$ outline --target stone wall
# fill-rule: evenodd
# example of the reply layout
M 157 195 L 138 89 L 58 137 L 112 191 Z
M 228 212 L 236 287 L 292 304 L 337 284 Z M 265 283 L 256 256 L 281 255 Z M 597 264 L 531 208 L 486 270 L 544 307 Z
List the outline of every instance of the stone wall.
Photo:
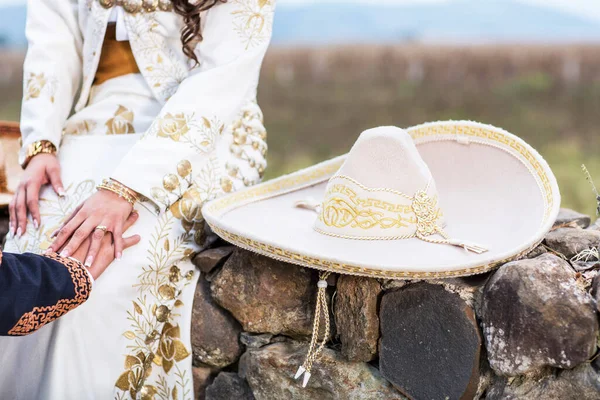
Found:
M 197 398 L 209 400 L 242 399 L 274 400 L 285 399 L 510 399 L 539 400 L 600 399 L 600 358 L 598 354 L 598 301 L 600 297 L 600 261 L 591 253 L 587 261 L 570 261 L 584 250 L 600 248 L 600 222 L 590 226 L 590 217 L 562 209 L 558 220 L 544 242 L 523 259 L 510 262 L 487 274 L 434 281 L 394 281 L 340 275 L 329 278 L 328 295 L 333 333 L 321 358 L 315 363 L 308 386 L 304 388 L 292 377 L 304 360 L 311 334 L 317 277 L 316 271 L 269 259 L 217 241 L 212 248 L 197 255 L 193 261 L 203 272 L 197 289 L 192 332 Z
M 192 330 L 193 363 L 196 398 L 209 400 L 354 399 L 510 399 L 539 400 L 600 399 L 600 358 L 598 354 L 598 318 L 600 294 L 600 261 L 591 253 L 587 260 L 570 261 L 584 250 L 600 247 L 600 222 L 590 225 L 590 218 L 569 210 L 563 210 L 544 242 L 523 259 L 510 262 L 489 273 L 470 277 L 431 281 L 382 280 L 333 274 L 329 279 L 328 298 L 333 332 L 321 358 L 315 363 L 308 386 L 304 388 L 292 377 L 304 360 L 311 334 L 318 276 L 317 271 L 272 260 L 231 246 L 211 236 L 206 239 L 211 248 L 195 256 L 194 262 L 202 272 L 195 296 Z M 0 221 L 0 230 L 4 229 L 5 221 Z

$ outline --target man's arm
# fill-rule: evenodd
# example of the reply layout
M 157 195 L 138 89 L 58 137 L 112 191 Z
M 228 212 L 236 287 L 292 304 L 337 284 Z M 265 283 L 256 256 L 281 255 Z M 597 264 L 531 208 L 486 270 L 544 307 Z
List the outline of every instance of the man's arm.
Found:
M 13 336 L 26 335 L 33 332 L 63 315 L 85 302 L 89 297 L 92 287 L 92 278 L 82 263 L 74 259 L 61 257 L 54 253 L 42 256 L 31 254 L 13 254 L 0 252 L 0 336 L 8 335 Z

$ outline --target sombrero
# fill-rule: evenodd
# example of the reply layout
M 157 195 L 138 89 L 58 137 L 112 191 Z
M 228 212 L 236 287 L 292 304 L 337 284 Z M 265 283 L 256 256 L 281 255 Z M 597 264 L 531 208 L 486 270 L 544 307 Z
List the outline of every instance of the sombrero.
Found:
M 203 208 L 203 216 L 216 234 L 239 247 L 283 261 L 328 272 L 394 279 L 421 279 L 466 276 L 485 272 L 527 253 L 540 243 L 552 226 L 560 207 L 559 188 L 551 169 L 539 153 L 521 139 L 499 128 L 470 121 L 431 122 L 404 130 L 393 127 L 380 127 L 363 132 L 348 154 L 209 202 Z M 312 343 L 307 361 L 298 374 L 308 373 L 319 349 Z M 326 314 L 325 296 L 316 305 Z M 319 288 L 324 292 L 326 274 L 322 274 Z

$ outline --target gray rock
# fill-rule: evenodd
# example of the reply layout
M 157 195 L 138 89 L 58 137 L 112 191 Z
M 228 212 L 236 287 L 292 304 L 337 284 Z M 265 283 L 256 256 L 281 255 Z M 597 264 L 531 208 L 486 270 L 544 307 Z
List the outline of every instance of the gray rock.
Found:
M 194 232 L 194 240 L 199 249 L 200 252 L 213 247 L 217 247 L 221 244 L 226 244 L 219 236 L 214 233 L 208 224 L 204 221 L 200 227 Z
M 335 319 L 338 334 L 342 344 L 342 353 L 349 361 L 360 361 L 367 362 L 372 360 L 376 357 L 379 337 L 379 329 L 378 304 L 379 296 L 382 291 L 381 286 L 376 279 L 345 275 L 340 277 L 337 283 L 337 292 L 335 304 Z
M 246 332 L 242 332 L 240 336 L 240 340 L 246 347 L 251 348 L 259 348 L 271 343 L 273 339 L 274 335 L 270 334 L 254 334 Z
M 272 344 L 258 349 L 249 349 L 242 357 L 240 361 L 240 375 L 246 378 L 257 400 L 279 400 L 283 399 L 306 400 L 328 400 L 332 399 L 341 400 L 383 400 L 406 399 L 395 390 L 386 380 L 382 378 L 377 369 L 366 363 L 358 362 L 349 362 L 339 352 L 326 348 L 313 367 L 312 376 L 306 388 L 302 388 L 300 380 L 296 381 L 293 377 L 299 366 L 303 363 L 308 347 L 308 343 L 290 342 Z
M 547 246 L 569 259 L 584 250 L 600 246 L 600 231 L 568 228 L 559 228 L 547 234 L 545 241 Z
M 316 297 L 318 276 L 316 271 L 281 262 L 239 249 L 237 249 L 231 256 L 212 281 L 211 289 L 213 297 L 220 305 L 230 311 L 247 332 L 260 333 L 283 334 L 293 337 L 307 336 L 311 334 Z
M 590 293 L 594 299 L 596 303 L 596 308 L 599 313 L 600 313 L 600 273 L 593 278 L 590 290 Z
M 576 227 L 586 229 L 590 224 L 591 220 L 590 216 L 583 214 L 577 212 L 573 210 L 565 208 L 561 208 L 553 227 Z
M 403 393 L 412 399 L 472 399 L 476 392 L 479 379 L 481 337 L 473 310 L 456 294 L 445 290 L 442 286 L 425 283 L 416 283 L 397 291 L 386 293 L 382 298 L 380 316 L 381 323 L 380 368 L 381 374 Z
M 250 388 L 245 380 L 241 378 L 238 374 L 229 372 L 221 372 L 214 380 L 212 384 L 206 388 L 206 400 L 253 400 L 255 399 Z
M 592 298 L 576 284 L 574 272 L 567 262 L 551 254 L 544 254 L 535 259 L 528 259 L 511 262 L 502 266 L 487 283 L 484 293 L 481 316 L 485 342 L 491 367 L 500 375 L 516 375 L 534 372 L 546 366 L 565 368 L 572 368 L 585 361 L 594 354 L 596 347 L 596 337 L 598 333 L 598 325 Z
M 556 372 L 552 372 L 541 378 L 533 378 L 523 377 L 498 379 L 487 392 L 485 398 L 487 400 L 595 400 L 600 399 L 600 375 L 589 363 L 585 363 L 571 370 L 560 370 Z
M 537 246 L 527 254 L 524 258 L 529 258 L 529 259 L 538 257 L 539 256 L 548 252 L 547 248 L 542 244 L 541 244 Z
M 236 362 L 241 354 L 242 348 L 238 340 L 241 329 L 240 325 L 228 312 L 217 305 L 211 297 L 209 283 L 200 277 L 195 294 L 192 315 L 191 340 L 193 352 L 193 361 L 195 365 L 205 364 L 221 368 Z
M 206 250 L 198 254 L 194 257 L 192 261 L 197 268 L 204 273 L 208 273 L 217 267 L 222 265 L 226 259 L 230 256 L 234 249 L 234 246 L 224 246 Z

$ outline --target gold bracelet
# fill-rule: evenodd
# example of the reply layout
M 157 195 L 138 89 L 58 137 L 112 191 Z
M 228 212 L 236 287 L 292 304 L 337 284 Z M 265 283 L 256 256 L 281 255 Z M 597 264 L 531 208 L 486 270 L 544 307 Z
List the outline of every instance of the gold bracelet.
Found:
M 111 179 L 104 179 L 102 184 L 97 185 L 96 189 L 100 190 L 100 189 L 109 191 L 116 194 L 127 201 L 132 205 L 133 205 L 140 200 L 138 195 L 135 192 L 119 182 Z
M 47 140 L 37 141 L 32 143 L 28 145 L 26 157 L 24 161 L 21 165 L 24 170 L 33 157 L 39 154 L 56 154 L 57 150 L 55 145 L 51 142 Z

